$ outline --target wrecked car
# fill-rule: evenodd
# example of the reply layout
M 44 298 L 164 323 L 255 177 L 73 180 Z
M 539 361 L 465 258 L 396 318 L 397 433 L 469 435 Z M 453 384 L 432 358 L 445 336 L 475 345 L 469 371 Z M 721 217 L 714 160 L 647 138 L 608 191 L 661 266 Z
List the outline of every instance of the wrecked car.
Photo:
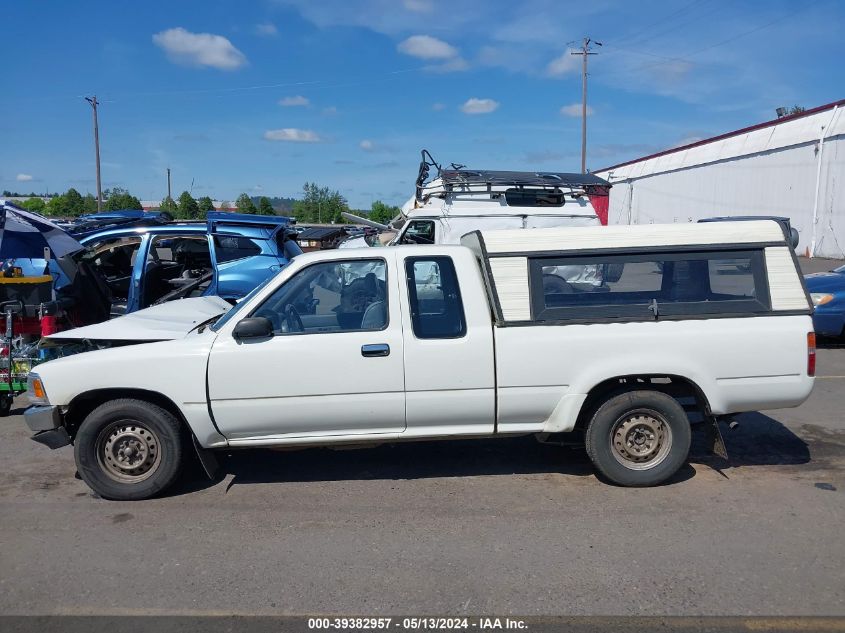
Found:
M 209 212 L 206 222 L 188 222 L 139 227 L 119 227 L 89 234 L 79 240 L 87 250 L 76 258 L 77 265 L 99 278 L 87 280 L 89 288 L 75 290 L 95 297 L 100 311 L 114 317 L 177 299 L 196 296 L 215 295 L 233 302 L 244 296 L 266 278 L 275 274 L 300 252 L 288 217 Z M 83 318 L 80 324 L 97 322 L 103 318 Z

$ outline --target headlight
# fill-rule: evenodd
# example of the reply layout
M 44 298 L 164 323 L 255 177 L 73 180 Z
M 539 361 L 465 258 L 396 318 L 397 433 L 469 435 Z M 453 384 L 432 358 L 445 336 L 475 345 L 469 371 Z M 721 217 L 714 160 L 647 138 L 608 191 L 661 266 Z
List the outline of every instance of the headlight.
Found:
M 834 299 L 834 295 L 825 293 L 811 293 L 811 298 L 814 306 L 819 306 L 824 305 L 830 302 Z
M 49 403 L 43 383 L 40 377 L 34 373 L 29 373 L 27 377 L 27 392 L 31 403 L 36 404 L 49 404 Z

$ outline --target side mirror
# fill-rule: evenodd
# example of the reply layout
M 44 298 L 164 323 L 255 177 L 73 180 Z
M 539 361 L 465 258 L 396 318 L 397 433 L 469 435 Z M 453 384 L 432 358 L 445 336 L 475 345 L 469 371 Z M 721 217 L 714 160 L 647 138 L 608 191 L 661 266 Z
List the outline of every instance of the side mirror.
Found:
M 790 242 L 793 250 L 797 248 L 800 240 L 799 232 L 795 228 L 791 228 L 790 235 Z
M 237 323 L 233 331 L 233 335 L 237 340 L 249 339 L 268 338 L 273 335 L 273 326 L 270 320 L 265 317 L 250 317 L 243 319 Z

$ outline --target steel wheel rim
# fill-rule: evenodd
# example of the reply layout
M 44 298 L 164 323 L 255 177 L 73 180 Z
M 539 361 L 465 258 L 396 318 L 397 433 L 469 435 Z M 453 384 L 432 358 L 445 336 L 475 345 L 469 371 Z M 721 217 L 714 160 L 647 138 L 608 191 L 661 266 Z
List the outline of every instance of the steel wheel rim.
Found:
M 161 451 L 159 438 L 149 427 L 135 420 L 126 419 L 111 423 L 102 430 L 98 437 L 96 449 L 97 459 L 102 471 L 112 480 L 121 483 L 139 483 L 151 477 L 161 465 Z
M 669 454 L 672 444 L 672 431 L 665 417 L 656 411 L 644 409 L 627 412 L 618 418 L 614 424 L 610 436 L 610 449 L 615 459 L 626 468 L 640 471 L 652 469 L 664 461 Z

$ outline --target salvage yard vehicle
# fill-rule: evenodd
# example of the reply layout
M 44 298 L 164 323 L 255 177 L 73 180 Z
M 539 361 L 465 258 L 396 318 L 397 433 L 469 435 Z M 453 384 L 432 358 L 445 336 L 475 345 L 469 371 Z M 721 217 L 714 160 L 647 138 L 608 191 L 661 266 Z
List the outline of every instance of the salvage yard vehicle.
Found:
M 211 212 L 205 222 L 168 224 L 140 227 L 120 227 L 86 234 L 79 242 L 89 250 L 84 256 L 88 264 L 103 277 L 108 288 L 104 301 L 110 303 L 109 312 L 114 316 L 129 313 L 174 299 L 202 295 L 217 295 L 234 301 L 244 296 L 267 277 L 275 274 L 293 257 L 301 252 L 289 227 L 290 218 Z
M 422 151 L 414 196 L 403 205 L 400 215 L 387 226 L 347 213 L 342 214 L 347 218 L 382 230 L 385 234 L 380 238 L 391 245 L 412 244 L 458 244 L 464 234 L 473 230 L 542 228 L 564 226 L 597 226 L 601 224 L 594 203 L 606 205 L 611 185 L 608 181 L 591 174 L 572 173 L 474 170 L 457 164 L 445 169 L 434 160 L 426 149 Z M 341 248 L 376 246 L 382 243 L 372 235 L 350 238 L 341 244 Z
M 815 352 L 810 303 L 792 251 L 775 221 L 477 231 L 465 235 L 461 245 L 410 246 L 322 251 L 298 256 L 287 268 L 218 317 L 225 306 L 217 297 L 188 298 L 98 325 L 60 333 L 58 339 L 98 340 L 106 348 L 49 362 L 28 377 L 34 404 L 24 415 L 36 441 L 55 447 L 73 443 L 78 472 L 86 483 L 104 498 L 130 500 L 155 496 L 173 483 L 192 444 L 209 473 L 213 470 L 213 450 L 270 446 L 305 447 L 428 439 L 470 438 L 582 432 L 592 464 L 608 481 L 625 486 L 654 486 L 672 477 L 687 460 L 692 428 L 682 402 L 688 402 L 718 430 L 717 418 L 742 411 L 799 406 L 809 395 L 814 384 Z M 571 269 L 592 270 L 620 266 L 619 276 L 598 275 L 601 282 L 569 283 Z
M 815 307 L 813 317 L 814 326 L 817 333 L 824 336 L 845 338 L 845 264 L 828 272 L 812 273 L 805 276 L 805 281 Z

